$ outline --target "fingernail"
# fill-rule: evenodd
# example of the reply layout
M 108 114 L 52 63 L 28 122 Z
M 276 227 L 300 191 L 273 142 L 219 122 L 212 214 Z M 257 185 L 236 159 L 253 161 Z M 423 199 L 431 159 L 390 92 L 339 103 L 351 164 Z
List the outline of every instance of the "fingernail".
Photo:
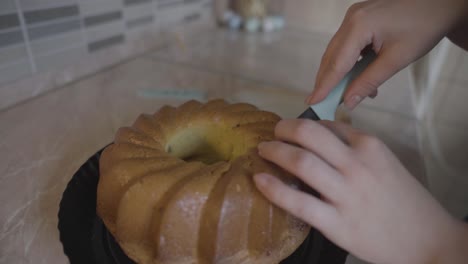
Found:
M 305 103 L 309 105 L 313 103 L 310 102 L 312 102 L 313 96 L 312 94 L 310 95 L 306 98 Z
M 350 110 L 354 109 L 363 99 L 361 96 L 357 95 L 354 95 L 349 98 L 350 99 L 345 100 L 345 106 Z
M 254 180 L 258 186 L 263 186 L 267 185 L 270 180 L 271 180 L 271 176 L 267 174 L 262 173 L 254 175 Z

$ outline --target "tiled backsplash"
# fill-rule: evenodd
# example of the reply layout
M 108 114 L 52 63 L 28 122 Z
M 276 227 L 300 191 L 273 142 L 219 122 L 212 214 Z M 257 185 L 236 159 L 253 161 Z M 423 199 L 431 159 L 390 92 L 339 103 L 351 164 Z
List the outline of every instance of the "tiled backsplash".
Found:
M 18 97 L 14 92 L 5 90 L 14 88 L 15 81 L 32 77 L 45 73 L 61 71 L 79 62 L 89 62 L 84 64 L 93 64 L 93 70 L 108 66 L 110 62 L 116 63 L 116 59 L 109 59 L 105 62 L 95 61 L 102 57 L 103 50 L 112 50 L 113 47 L 120 46 L 136 45 L 138 38 L 146 38 L 158 39 L 158 34 L 177 26 L 207 22 L 212 15 L 212 0 L 63 0 L 59 1 L 49 0 L 0 0 L 0 109 L 7 107 L 23 99 L 27 99 L 28 94 L 35 95 L 50 88 L 45 85 L 38 89 L 30 88 L 31 92 Z M 142 50 L 120 47 L 114 52 L 109 52 L 106 56 L 116 56 L 122 59 Z M 71 73 L 66 77 L 50 80 L 54 85 L 59 85 L 77 78 L 82 74 Z M 81 70 L 85 75 L 91 72 Z M 149 48 L 152 43 L 145 43 Z M 14 97 L 6 100 L 6 96 Z

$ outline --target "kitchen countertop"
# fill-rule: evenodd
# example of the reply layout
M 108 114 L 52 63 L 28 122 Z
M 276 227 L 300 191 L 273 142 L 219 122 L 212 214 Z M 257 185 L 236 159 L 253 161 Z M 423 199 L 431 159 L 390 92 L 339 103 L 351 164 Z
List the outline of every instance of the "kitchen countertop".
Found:
M 0 209 L 0 263 L 67 263 L 59 238 L 57 223 L 58 205 L 66 185 L 80 165 L 101 148 L 112 141 L 114 134 L 119 127 L 130 124 L 141 112 L 152 113 L 165 104 L 177 105 L 191 98 L 203 100 L 221 97 L 233 102 L 240 101 L 251 102 L 262 108 L 274 111 L 284 117 L 295 117 L 305 109 L 303 101 L 308 91 L 312 89 L 316 71 L 330 35 L 288 31 L 263 35 L 249 35 L 232 32 L 212 31 L 185 40 L 176 45 L 152 51 L 23 103 L 0 113 L 0 199 L 3 203 Z M 381 137 L 413 173 L 424 182 L 424 167 L 419 152 L 417 132 L 411 100 L 411 80 L 407 71 L 402 71 L 384 85 L 392 87 L 383 89 L 386 95 L 367 101 L 352 114 L 354 125 Z

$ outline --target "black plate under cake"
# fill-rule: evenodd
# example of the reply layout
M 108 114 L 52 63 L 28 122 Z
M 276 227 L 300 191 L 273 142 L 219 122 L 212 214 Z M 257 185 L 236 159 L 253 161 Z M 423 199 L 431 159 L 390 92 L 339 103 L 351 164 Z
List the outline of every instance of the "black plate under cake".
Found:
M 63 245 L 64 252 L 68 257 L 71 264 L 83 263 L 90 264 L 128 264 L 134 262 L 126 256 L 107 229 L 101 220 L 96 214 L 96 200 L 97 186 L 99 178 L 99 159 L 102 149 L 86 161 L 73 176 L 65 190 L 60 205 L 58 216 L 59 217 L 58 228 L 60 232 L 60 239 Z M 347 253 L 324 238 L 321 234 L 313 229 L 300 247 L 290 256 L 281 262 L 282 264 L 305 263 L 312 264 L 316 263 L 323 264 L 340 264 L 345 263 Z

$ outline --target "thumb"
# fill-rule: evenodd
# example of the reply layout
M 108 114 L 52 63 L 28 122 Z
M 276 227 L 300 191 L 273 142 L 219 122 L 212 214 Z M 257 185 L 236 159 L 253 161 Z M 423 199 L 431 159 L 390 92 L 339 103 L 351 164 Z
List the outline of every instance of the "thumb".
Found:
M 397 60 L 401 57 L 396 52 L 392 52 L 392 50 L 382 50 L 378 55 L 374 62 L 371 63 L 356 79 L 352 81 L 345 93 L 344 98 L 344 102 L 347 108 L 352 109 L 356 107 L 364 98 L 371 96 L 377 93 L 377 88 L 383 83 L 399 71 L 406 66 L 404 62 Z

